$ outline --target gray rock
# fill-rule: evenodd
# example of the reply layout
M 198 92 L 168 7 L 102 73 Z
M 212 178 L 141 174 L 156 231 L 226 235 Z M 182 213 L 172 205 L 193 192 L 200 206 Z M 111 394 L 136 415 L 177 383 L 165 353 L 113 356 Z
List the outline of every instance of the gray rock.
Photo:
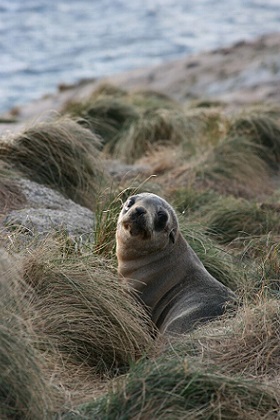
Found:
M 27 201 L 31 207 L 38 208 L 44 208 L 57 210 L 62 209 L 67 209 L 70 204 L 70 208 L 72 205 L 83 208 L 69 199 L 64 197 L 62 194 L 50 188 L 27 179 L 22 178 L 17 182 L 22 192 L 25 196 Z
M 19 179 L 18 184 L 22 193 L 26 197 L 27 203 L 24 208 L 17 210 L 13 210 L 8 213 L 2 222 L 4 226 L 10 230 L 20 228 L 21 231 L 28 235 L 46 235 L 52 232 L 66 232 L 70 237 L 84 241 L 93 241 L 93 233 L 95 226 L 95 217 L 92 211 L 77 204 L 71 200 L 64 197 L 59 193 L 47 187 L 25 179 Z

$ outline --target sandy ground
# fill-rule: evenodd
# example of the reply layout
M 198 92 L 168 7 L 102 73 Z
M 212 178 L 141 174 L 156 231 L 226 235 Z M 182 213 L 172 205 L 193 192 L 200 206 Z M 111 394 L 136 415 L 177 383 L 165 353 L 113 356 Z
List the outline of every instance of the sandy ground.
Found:
M 51 113 L 59 113 L 64 103 L 72 99 L 86 99 L 101 83 L 108 82 L 123 88 L 133 90 L 146 89 L 158 91 L 167 94 L 173 98 L 182 102 L 202 100 L 211 101 L 223 101 L 227 107 L 242 107 L 248 104 L 263 102 L 280 103 L 280 32 L 264 36 L 249 42 L 242 41 L 228 47 L 194 55 L 190 55 L 184 58 L 169 62 L 154 67 L 139 69 L 96 80 L 86 80 L 72 86 L 60 85 L 55 94 L 49 95 L 18 108 L 14 108 L 0 117 L 0 134 L 7 131 L 16 131 L 22 128 L 26 123 L 30 124 L 41 119 L 46 119 Z

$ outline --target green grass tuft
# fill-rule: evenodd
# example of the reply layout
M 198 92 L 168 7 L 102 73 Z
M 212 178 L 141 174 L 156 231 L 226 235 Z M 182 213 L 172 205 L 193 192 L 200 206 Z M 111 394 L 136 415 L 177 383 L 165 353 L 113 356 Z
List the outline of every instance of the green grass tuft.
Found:
M 259 151 L 262 147 L 254 144 L 244 137 L 226 137 L 216 146 L 208 152 L 196 168 L 197 178 L 203 181 L 221 193 L 230 193 L 236 195 L 243 196 L 243 189 L 246 194 L 255 193 L 266 188 L 268 181 L 269 169 L 261 157 Z
M 101 399 L 80 407 L 74 416 L 68 415 L 63 417 L 68 420 L 72 418 L 88 419 L 92 418 L 112 420 L 123 419 L 146 419 L 150 418 L 159 419 L 200 419 L 204 418 L 219 419 L 224 418 L 245 419 L 260 419 L 264 417 L 272 419 L 277 415 L 278 403 L 276 392 L 269 388 L 244 379 L 231 377 L 213 371 L 197 369 L 191 359 L 181 357 L 170 358 L 162 357 L 154 361 L 142 361 L 136 365 L 117 388 Z
M 191 224 L 184 221 L 181 227 L 182 232 L 188 242 L 203 263 L 205 267 L 217 280 L 234 290 L 239 289 L 242 285 L 244 281 L 244 271 L 241 264 L 237 270 L 236 264 L 232 256 L 218 245 L 219 244 L 206 235 L 202 226 Z
M 214 235 L 217 240 L 221 243 L 229 243 L 238 238 L 239 242 L 243 238 L 268 234 L 272 232 L 276 233 L 280 233 L 280 227 L 279 214 L 273 210 L 261 208 L 258 204 L 244 200 L 238 200 L 229 198 L 226 200 L 220 200 L 217 205 L 212 207 L 212 211 L 209 211 L 207 218 L 208 232 Z
M 182 143 L 185 138 L 191 130 L 190 126 L 191 122 L 185 119 L 185 115 L 181 112 L 177 110 L 159 109 L 154 110 L 148 110 L 140 115 L 139 118 L 132 122 L 123 133 L 115 148 L 115 155 L 129 163 L 133 162 L 144 155 L 151 148 L 156 144 L 174 144 L 174 145 Z
M 253 108 L 242 113 L 234 118 L 230 129 L 230 133 L 237 133 L 238 135 L 245 136 L 257 145 L 263 146 L 259 150 L 260 157 L 275 169 L 280 161 L 280 131 L 279 108 L 273 110 L 273 108 L 267 108 L 261 109 Z

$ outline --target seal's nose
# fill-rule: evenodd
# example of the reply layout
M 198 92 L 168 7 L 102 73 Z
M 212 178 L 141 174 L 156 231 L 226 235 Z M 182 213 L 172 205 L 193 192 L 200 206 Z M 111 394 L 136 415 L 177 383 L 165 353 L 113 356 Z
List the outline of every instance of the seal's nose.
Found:
M 141 207 L 136 207 L 134 211 L 134 212 L 136 216 L 140 216 L 146 213 L 147 212 L 145 208 Z

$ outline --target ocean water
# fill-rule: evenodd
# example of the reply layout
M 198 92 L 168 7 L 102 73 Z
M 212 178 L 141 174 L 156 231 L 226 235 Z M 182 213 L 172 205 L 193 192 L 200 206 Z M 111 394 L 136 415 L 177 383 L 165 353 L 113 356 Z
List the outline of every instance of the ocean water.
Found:
M 228 45 L 233 42 L 280 30 L 280 0 L 130 0 L 0 0 L 0 112 L 4 111 L 55 91 L 59 83 L 73 83 L 86 78 L 100 77 L 135 68 L 152 65 L 193 53 Z

